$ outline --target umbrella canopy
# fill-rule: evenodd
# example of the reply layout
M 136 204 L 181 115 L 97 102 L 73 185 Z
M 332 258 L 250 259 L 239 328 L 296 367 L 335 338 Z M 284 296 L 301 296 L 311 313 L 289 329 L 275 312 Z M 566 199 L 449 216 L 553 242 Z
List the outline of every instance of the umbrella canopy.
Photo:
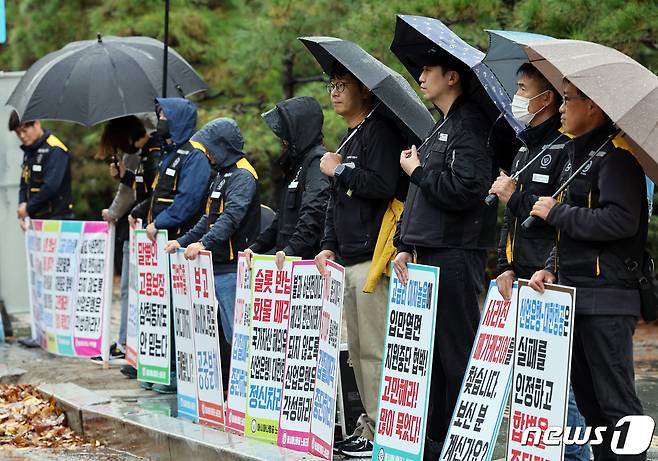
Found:
M 532 43 L 555 40 L 555 38 L 545 35 L 515 31 L 493 30 L 488 30 L 490 41 L 490 46 L 483 61 L 491 70 L 496 76 L 501 83 L 508 95 L 512 99 L 517 90 L 517 71 L 521 65 L 530 62 L 523 46 Z M 558 91 L 561 89 L 556 87 Z
M 624 133 L 622 138 L 627 141 L 632 151 L 646 172 L 654 181 L 658 181 L 658 76 L 624 54 L 616 50 L 596 43 L 574 40 L 554 40 L 554 41 L 531 43 L 524 46 L 529 59 L 557 88 L 561 89 L 562 79 L 566 78 L 599 106 Z
M 409 84 L 401 75 L 389 68 L 352 42 L 331 37 L 303 37 L 299 39 L 305 45 L 326 73 L 330 74 L 333 64 L 337 61 L 347 69 L 362 83 L 367 87 L 382 104 L 378 105 L 377 110 L 394 121 L 399 126 L 410 142 L 415 143 L 424 140 L 432 128 L 435 122 L 429 111 Z
M 485 54 L 464 41 L 439 20 L 421 16 L 397 15 L 394 39 L 390 48 L 417 82 L 423 69 L 417 66 L 410 60 L 410 56 L 416 55 L 433 49 L 447 54 L 457 59 L 467 66 L 473 73 L 470 82 L 471 98 L 478 101 L 486 114 L 492 122 L 502 113 L 508 123 L 517 133 L 525 127 L 517 120 L 513 116 L 510 109 L 511 100 L 504 88 L 490 69 L 482 63 Z
M 44 56 L 29 68 L 7 101 L 7 105 L 14 107 L 23 121 L 46 119 L 70 121 L 89 126 L 121 116 L 154 111 L 154 99 L 162 94 L 163 58 L 163 42 L 147 37 L 103 37 L 96 40 L 72 42 L 61 49 Z M 169 47 L 168 55 L 167 94 L 172 95 L 187 96 L 207 89 L 207 85 L 185 59 Z

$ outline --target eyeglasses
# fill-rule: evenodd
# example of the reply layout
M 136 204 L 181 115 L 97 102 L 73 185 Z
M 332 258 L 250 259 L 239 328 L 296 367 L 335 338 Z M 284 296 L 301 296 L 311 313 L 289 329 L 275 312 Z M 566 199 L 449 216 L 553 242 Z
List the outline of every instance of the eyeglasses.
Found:
M 565 106 L 567 105 L 569 101 L 576 100 L 586 100 L 590 99 L 589 97 L 580 95 L 572 96 L 563 95 L 563 103 Z
M 351 84 L 351 82 L 345 82 L 339 81 L 334 84 L 335 83 L 329 83 L 326 85 L 326 89 L 329 94 L 331 94 L 335 89 L 337 93 L 342 93 L 345 89 L 347 85 Z

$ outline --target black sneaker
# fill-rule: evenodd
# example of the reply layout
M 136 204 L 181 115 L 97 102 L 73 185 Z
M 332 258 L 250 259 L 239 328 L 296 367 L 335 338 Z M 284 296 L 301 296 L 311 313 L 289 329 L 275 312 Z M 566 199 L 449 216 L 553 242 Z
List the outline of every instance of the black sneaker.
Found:
M 137 377 L 137 369 L 130 365 L 125 365 L 121 367 L 120 372 L 126 377 L 130 379 L 136 379 Z
M 125 360 L 125 353 L 119 345 L 115 341 L 110 347 L 109 361 Z M 102 364 L 103 360 L 102 356 L 97 356 L 90 358 L 94 362 Z
M 334 453 L 339 454 L 341 453 L 340 449 L 345 446 L 352 443 L 357 440 L 360 436 L 356 434 L 354 434 L 340 441 L 334 443 L 334 445 L 333 449 Z
M 358 437 L 356 440 L 349 444 L 344 445 L 340 450 L 342 454 L 348 457 L 355 458 L 372 458 L 373 442 L 363 437 Z

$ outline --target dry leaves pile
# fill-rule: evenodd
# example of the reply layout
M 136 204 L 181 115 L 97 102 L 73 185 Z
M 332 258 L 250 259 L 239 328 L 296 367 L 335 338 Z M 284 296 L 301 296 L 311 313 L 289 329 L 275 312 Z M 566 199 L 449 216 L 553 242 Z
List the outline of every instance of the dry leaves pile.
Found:
M 56 405 L 54 398 L 45 399 L 34 386 L 22 384 L 16 385 L 8 385 L 0 384 L 0 448 L 20 448 L 25 447 L 58 448 L 91 447 L 101 446 L 99 441 L 89 440 L 77 435 L 66 426 L 65 415 Z

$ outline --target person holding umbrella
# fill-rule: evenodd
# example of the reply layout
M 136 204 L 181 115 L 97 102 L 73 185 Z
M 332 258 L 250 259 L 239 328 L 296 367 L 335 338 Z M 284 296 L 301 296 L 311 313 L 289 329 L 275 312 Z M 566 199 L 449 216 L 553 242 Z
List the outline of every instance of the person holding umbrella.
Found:
M 343 147 L 340 153 L 326 152 L 320 161 L 320 169 L 333 183 L 326 214 L 326 221 L 321 248 L 315 259 L 319 272 L 324 275 L 327 260 L 336 260 L 345 266 L 345 284 L 344 307 L 348 332 L 348 347 L 360 395 L 366 412 L 354 434 L 338 447 L 346 456 L 371 457 L 379 399 L 382 355 L 385 342 L 385 327 L 387 312 L 387 287 L 384 279 L 380 277 L 374 293 L 368 294 L 362 291 L 368 276 L 383 217 L 392 199 L 403 196 L 406 191 L 406 182 L 401 177 L 397 159 L 399 152 L 404 146 L 404 140 L 398 128 L 390 121 L 374 110 L 374 97 L 370 90 L 345 67 L 336 61 L 330 74 L 330 82 L 327 86 L 335 112 L 343 118 L 349 127 L 344 140 L 354 134 Z
M 614 145 L 613 138 L 617 133 L 609 117 L 596 103 L 565 78 L 563 86 L 563 103 L 560 110 L 563 129 L 575 137 L 565 147 L 569 160 L 562 175 L 562 182 L 583 163 L 588 165 L 575 178 L 557 200 L 551 197 L 539 197 L 530 214 L 542 219 L 560 231 L 560 236 L 543 269 L 532 275 L 530 286 L 543 293 L 545 283 L 558 283 L 578 288 L 571 372 L 572 384 L 578 406 L 589 426 L 614 427 L 619 419 L 628 415 L 642 415 L 643 408 L 635 390 L 632 337 L 637 319 L 640 315 L 640 297 L 637 280 L 624 262 L 625 257 L 641 262 L 647 241 L 648 211 L 643 170 L 631 153 Z M 604 433 L 602 444 L 592 446 L 596 460 L 615 460 L 619 458 L 611 450 L 612 429 Z M 636 455 L 623 458 L 643 460 L 647 455 Z
M 246 251 L 249 259 L 253 253 L 265 253 L 274 248 L 276 252 L 277 265 L 282 268 L 286 255 L 299 256 L 304 259 L 312 258 L 319 252 L 329 191 L 329 178 L 320 171 L 320 159 L 328 151 L 322 144 L 323 137 L 322 132 L 324 118 L 321 106 L 313 97 L 302 96 L 282 101 L 269 111 L 262 114 L 262 118 L 275 135 L 280 138 L 282 145 L 282 153 L 279 159 L 279 164 L 284 172 L 287 188 L 283 190 L 280 196 L 277 216 Z
M 17 112 L 12 110 L 8 125 L 9 131 L 14 131 L 21 142 L 21 148 L 24 153 L 19 192 L 19 204 L 17 210 L 19 224 L 23 230 L 27 230 L 28 224 L 27 218 L 38 219 L 73 219 L 73 201 L 71 181 L 70 155 L 66 146 L 54 135 L 48 130 L 44 130 L 39 120 L 22 122 Z
M 414 252 L 418 263 L 441 267 L 437 315 L 425 450 L 426 459 L 438 459 L 460 389 L 479 322 L 478 294 L 481 290 L 488 247 L 493 247 L 496 210 L 483 204 L 495 172 L 495 160 L 486 143 L 491 123 L 476 102 L 469 98 L 471 71 L 463 62 L 435 46 L 424 52 L 407 56 L 407 61 L 422 69 L 419 79 L 421 91 L 443 114 L 443 121 L 439 122 L 419 152 L 414 145 L 399 156 L 401 166 L 411 180 L 403 214 L 399 225 L 398 252 L 394 265 L 395 272 L 404 284 L 408 281 L 407 263 L 412 262 Z

